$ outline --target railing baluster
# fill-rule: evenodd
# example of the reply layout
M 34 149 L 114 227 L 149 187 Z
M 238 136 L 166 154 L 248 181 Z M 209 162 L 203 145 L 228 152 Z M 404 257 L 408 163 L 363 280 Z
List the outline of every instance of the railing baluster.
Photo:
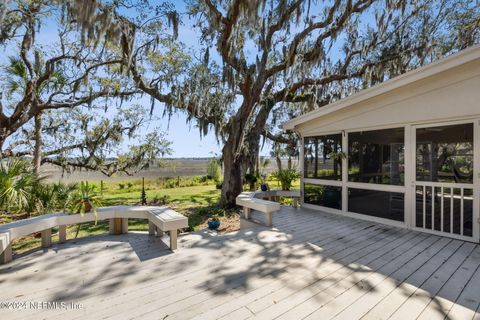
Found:
M 431 191 L 431 230 L 435 230 L 434 225 L 435 206 L 435 188 L 436 187 L 432 186 Z
M 463 228 L 464 230 L 464 188 L 461 188 L 461 202 L 460 219 L 460 234 L 463 235 L 464 235 Z
M 453 219 L 454 203 L 453 198 L 454 200 L 454 189 L 455 188 L 451 187 L 450 191 L 450 233 L 453 233 Z
M 424 184 L 423 189 L 423 223 L 422 227 L 425 228 L 426 228 L 426 187 Z
M 444 188 L 442 185 L 441 190 L 441 221 L 441 225 L 440 229 L 443 233 L 444 229 Z

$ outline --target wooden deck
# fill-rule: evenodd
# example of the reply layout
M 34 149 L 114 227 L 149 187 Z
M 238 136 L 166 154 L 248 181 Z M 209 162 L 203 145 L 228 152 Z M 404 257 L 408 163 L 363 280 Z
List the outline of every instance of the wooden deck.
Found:
M 17 259 L 11 264 L 0 268 L 0 319 L 191 319 L 361 319 L 480 319 L 480 245 L 303 209 L 283 208 L 281 212 L 274 216 L 274 228 L 259 227 L 221 236 L 212 235 L 206 232 L 193 233 L 179 237 L 179 251 L 172 254 L 161 240 L 142 233 L 133 233 L 117 236 L 94 236 L 57 245 L 45 252 L 39 251 Z M 66 307 L 44 306 L 43 310 L 32 308 L 30 302 L 67 302 Z M 27 303 L 14 310 L 7 308 L 6 302 Z M 264 214 L 253 214 L 261 220 Z M 70 306 L 70 302 L 76 303 L 77 309 Z

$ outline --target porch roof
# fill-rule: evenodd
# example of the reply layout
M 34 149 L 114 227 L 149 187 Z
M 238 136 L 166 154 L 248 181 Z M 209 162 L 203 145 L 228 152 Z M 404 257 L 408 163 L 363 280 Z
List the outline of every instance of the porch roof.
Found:
M 406 73 L 374 86 L 356 93 L 323 107 L 307 113 L 286 122 L 282 125 L 284 130 L 293 130 L 299 125 L 321 117 L 344 109 L 367 100 L 424 79 L 445 71 L 449 70 L 467 63 L 480 59 L 480 43 L 467 49 L 463 50 L 448 57 L 440 59 L 434 62 Z

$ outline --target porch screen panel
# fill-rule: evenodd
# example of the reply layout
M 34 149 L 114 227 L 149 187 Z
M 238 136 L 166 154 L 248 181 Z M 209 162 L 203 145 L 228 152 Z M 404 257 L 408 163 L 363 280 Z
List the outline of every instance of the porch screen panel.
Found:
M 349 181 L 353 182 L 394 185 L 404 185 L 404 157 L 405 153 L 404 134 L 404 128 L 387 129 L 348 133 L 348 177 Z
M 342 180 L 342 166 L 341 168 L 342 160 L 342 138 L 341 134 L 334 134 L 332 135 L 328 135 L 304 138 L 304 177 L 309 178 L 331 180 Z
M 314 184 L 304 183 L 304 203 L 342 210 L 342 188 L 340 187 Z
M 398 221 L 404 221 L 404 193 L 380 191 L 362 189 L 352 188 L 348 188 L 348 211 L 356 213 Z
M 417 181 L 443 182 L 450 183 L 473 183 L 473 123 L 417 129 L 416 136 L 417 141 L 416 148 L 416 177 Z

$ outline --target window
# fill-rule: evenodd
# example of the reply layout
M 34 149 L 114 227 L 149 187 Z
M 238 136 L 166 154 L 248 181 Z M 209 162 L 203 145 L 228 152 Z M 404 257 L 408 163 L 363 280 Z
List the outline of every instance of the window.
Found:
M 395 129 L 376 130 L 351 133 L 348 136 L 349 157 L 348 166 L 348 173 L 349 181 L 354 182 L 396 185 L 404 185 L 404 128 L 393 128 Z
M 305 183 L 304 186 L 304 203 L 312 204 L 342 210 L 342 188 L 338 187 L 312 184 Z
M 466 124 L 424 128 L 420 128 L 416 130 L 416 177 L 418 181 L 446 182 L 455 183 L 473 183 L 473 123 Z
M 399 221 L 404 221 L 404 194 L 400 193 L 368 190 L 363 189 L 349 188 L 348 191 L 348 211 L 367 215 L 377 217 Z
M 304 151 L 304 178 L 313 178 L 331 180 L 342 180 L 342 170 L 341 166 L 342 160 L 342 138 L 341 134 L 335 134 L 333 135 L 329 135 L 305 138 Z

